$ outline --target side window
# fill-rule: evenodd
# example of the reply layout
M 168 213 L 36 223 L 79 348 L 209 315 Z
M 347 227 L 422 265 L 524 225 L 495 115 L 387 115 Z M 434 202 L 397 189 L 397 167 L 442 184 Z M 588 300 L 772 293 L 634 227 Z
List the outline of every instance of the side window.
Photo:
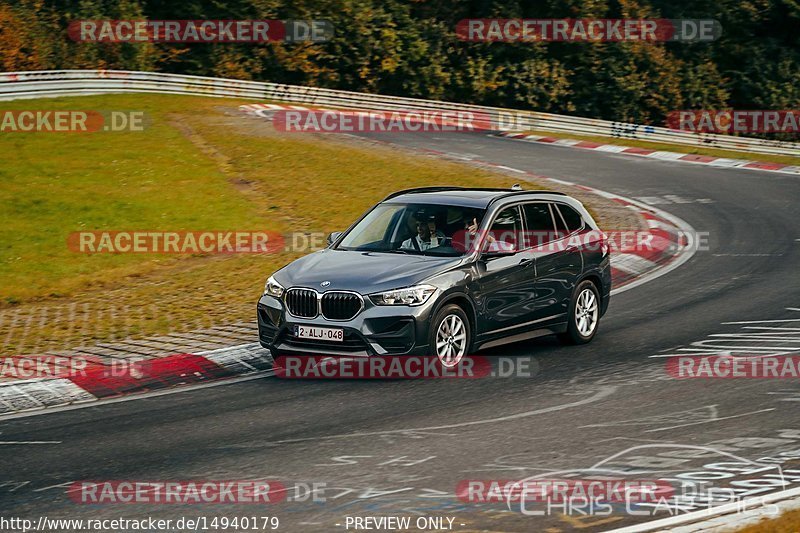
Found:
M 538 203 L 531 203 L 523 205 L 523 209 L 526 223 L 525 247 L 538 246 L 549 242 L 554 239 L 556 227 L 554 227 L 553 218 L 547 203 L 540 202 Z
M 519 249 L 518 240 L 522 230 L 522 225 L 520 211 L 518 206 L 514 206 L 502 210 L 497 216 L 492 224 L 486 243 L 488 250 L 512 250 Z
M 554 209 L 556 209 L 560 212 L 562 219 L 566 224 L 569 234 L 583 228 L 584 222 L 580 214 L 572 208 L 566 205 L 560 204 L 554 204 Z

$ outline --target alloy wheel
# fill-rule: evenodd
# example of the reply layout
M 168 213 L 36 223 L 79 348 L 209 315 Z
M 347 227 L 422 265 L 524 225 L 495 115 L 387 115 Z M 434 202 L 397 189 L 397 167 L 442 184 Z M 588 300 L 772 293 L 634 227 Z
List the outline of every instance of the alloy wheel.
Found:
M 441 321 L 437 330 L 436 339 L 436 349 L 437 355 L 443 365 L 447 367 L 452 367 L 457 365 L 463 357 L 466 351 L 467 337 L 467 332 L 465 324 L 459 316 L 455 314 L 449 314 Z
M 575 317 L 577 329 L 581 336 L 588 337 L 593 333 L 598 321 L 598 308 L 596 294 L 589 288 L 584 288 L 578 296 L 575 308 Z

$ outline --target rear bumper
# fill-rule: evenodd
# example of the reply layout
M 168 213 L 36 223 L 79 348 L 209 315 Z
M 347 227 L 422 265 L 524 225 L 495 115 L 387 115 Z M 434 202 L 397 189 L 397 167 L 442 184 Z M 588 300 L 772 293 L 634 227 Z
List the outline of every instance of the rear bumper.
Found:
M 601 291 L 600 314 L 601 318 L 606 312 L 610 302 L 610 294 L 612 287 L 612 276 L 610 258 L 607 256 L 602 265 L 601 272 L 601 283 L 602 287 Z

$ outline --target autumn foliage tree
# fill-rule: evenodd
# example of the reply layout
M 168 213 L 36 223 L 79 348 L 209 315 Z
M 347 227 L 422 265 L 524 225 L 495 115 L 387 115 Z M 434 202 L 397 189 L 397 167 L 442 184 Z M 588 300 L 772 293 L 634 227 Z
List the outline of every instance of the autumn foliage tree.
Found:
M 796 0 L 544 0 L 529 2 L 509 0 L 186 0 L 178 3 L 156 0 L 12 0 L 0 6 L 0 64 L 4 70 L 67 68 L 108 68 L 146 70 L 260 80 L 502 106 L 660 125 L 670 110 L 698 108 L 788 109 L 800 106 L 800 3 Z M 608 42 L 604 43 L 478 43 L 459 40 L 454 29 L 461 18 L 712 18 L 722 23 L 723 36 L 715 42 L 681 43 Z M 84 19 L 327 19 L 335 25 L 336 37 L 324 43 L 200 44 L 162 43 L 81 43 L 70 41 L 65 30 L 70 21 Z

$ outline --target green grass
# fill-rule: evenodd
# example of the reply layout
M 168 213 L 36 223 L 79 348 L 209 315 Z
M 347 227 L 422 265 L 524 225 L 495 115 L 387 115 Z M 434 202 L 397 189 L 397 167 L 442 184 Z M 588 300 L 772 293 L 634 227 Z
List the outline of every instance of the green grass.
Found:
M 4 109 L 119 109 L 142 110 L 149 114 L 151 125 L 145 132 L 76 134 L 52 133 L 6 133 L 0 143 L 0 210 L 5 214 L 0 230 L 0 297 L 7 302 L 23 301 L 53 295 L 67 295 L 86 285 L 144 271 L 158 264 L 176 262 L 174 256 L 150 257 L 132 254 L 87 256 L 67 250 L 66 239 L 71 231 L 108 229 L 129 230 L 170 229 L 179 230 L 226 229 L 241 228 L 254 222 L 269 226 L 268 220 L 258 220 L 252 203 L 234 191 L 213 160 L 197 152 L 197 148 L 167 121 L 170 98 L 157 97 L 116 96 L 73 99 L 41 100 L 3 104 Z
M 800 165 L 800 157 L 752 153 L 706 147 L 698 147 L 676 144 L 644 141 L 633 139 L 592 135 L 568 134 L 561 132 L 554 132 L 542 130 L 531 130 L 522 133 L 557 138 L 567 138 L 600 143 L 667 151 L 690 154 L 704 155 L 723 158 L 742 159 L 764 162 L 771 162 L 792 165 Z

